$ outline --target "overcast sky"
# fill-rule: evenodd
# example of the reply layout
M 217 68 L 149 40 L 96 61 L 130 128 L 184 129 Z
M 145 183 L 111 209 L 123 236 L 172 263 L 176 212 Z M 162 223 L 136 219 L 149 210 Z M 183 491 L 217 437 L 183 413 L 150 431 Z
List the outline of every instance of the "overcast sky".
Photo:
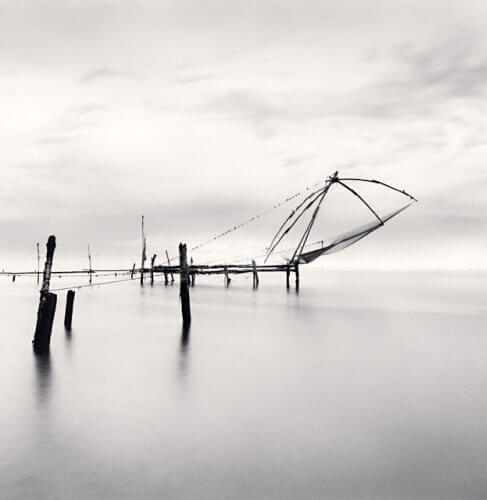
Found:
M 33 267 L 36 241 L 44 243 L 48 234 L 55 233 L 58 239 L 57 262 L 85 266 L 85 245 L 91 243 L 97 265 L 128 265 L 139 256 L 139 215 L 146 214 L 149 253 L 175 248 L 181 238 L 192 246 L 338 170 L 342 174 L 378 178 L 414 193 L 420 202 L 364 241 L 337 255 L 322 258 L 322 267 L 427 268 L 485 268 L 487 243 L 487 117 L 485 104 L 487 73 L 487 2 L 470 0 L 366 1 L 249 0 L 193 1 L 28 1 L 0 0 L 0 131 L 1 145 L 0 192 L 1 268 Z M 248 242 L 265 246 L 276 227 L 277 219 L 245 233 Z M 337 218 L 356 202 L 344 192 Z

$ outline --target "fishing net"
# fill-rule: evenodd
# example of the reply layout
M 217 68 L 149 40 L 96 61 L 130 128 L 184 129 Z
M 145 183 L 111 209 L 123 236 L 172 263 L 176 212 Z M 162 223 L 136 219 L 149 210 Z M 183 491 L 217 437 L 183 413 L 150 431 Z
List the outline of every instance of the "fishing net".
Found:
M 410 202 L 404 206 L 390 213 L 385 216 L 381 217 L 382 223 L 377 219 L 367 224 L 361 226 L 335 237 L 331 242 L 327 244 L 323 241 L 322 244 L 322 248 L 317 249 L 301 253 L 298 257 L 298 261 L 303 264 L 312 262 L 321 256 L 335 253 L 344 249 L 359 241 L 384 225 L 384 223 L 388 221 L 409 207 L 414 202 Z

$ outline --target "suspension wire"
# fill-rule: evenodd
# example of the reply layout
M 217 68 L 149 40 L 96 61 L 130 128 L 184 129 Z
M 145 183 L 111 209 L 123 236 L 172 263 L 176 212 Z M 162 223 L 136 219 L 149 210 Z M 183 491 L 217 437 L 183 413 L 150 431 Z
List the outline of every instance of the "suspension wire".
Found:
M 266 210 L 226 230 L 191 248 L 190 250 L 193 251 L 197 250 L 211 243 L 244 226 L 249 224 L 262 217 L 285 204 L 302 195 L 308 191 L 321 183 L 323 181 L 318 181 L 302 190 L 273 205 L 273 206 Z

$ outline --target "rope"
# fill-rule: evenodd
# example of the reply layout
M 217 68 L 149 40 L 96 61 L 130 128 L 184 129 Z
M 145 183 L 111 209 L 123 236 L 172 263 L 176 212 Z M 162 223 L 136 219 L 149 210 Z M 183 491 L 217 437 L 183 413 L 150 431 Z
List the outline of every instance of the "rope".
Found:
M 195 251 L 231 233 L 249 224 L 266 215 L 276 209 L 298 197 L 304 194 L 308 191 L 322 182 L 323 181 L 319 181 L 292 195 L 278 202 L 268 209 L 226 230 L 191 248 L 190 251 Z
M 119 282 L 132 281 L 136 282 L 138 281 L 132 278 L 125 278 L 127 279 L 118 280 L 103 282 L 89 284 L 81 285 L 75 285 L 67 287 L 58 288 L 52 289 L 49 290 L 53 292 L 72 289 L 74 288 L 79 289 L 87 287 L 91 287 L 103 285 L 108 284 L 121 283 Z

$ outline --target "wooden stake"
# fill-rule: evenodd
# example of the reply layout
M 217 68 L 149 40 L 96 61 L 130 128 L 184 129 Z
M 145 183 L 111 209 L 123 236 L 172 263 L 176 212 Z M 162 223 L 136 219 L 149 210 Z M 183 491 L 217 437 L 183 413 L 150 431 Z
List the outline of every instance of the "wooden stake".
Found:
M 186 244 L 179 243 L 179 248 L 180 277 L 180 290 L 181 306 L 183 321 L 183 325 L 188 325 L 191 321 L 190 299 L 189 288 L 189 276 L 187 258 L 187 249 Z
M 131 272 L 131 279 L 133 279 L 135 271 L 135 265 L 136 265 L 134 262 Z
M 39 284 L 40 278 L 40 246 L 39 242 L 36 243 L 37 251 L 37 284 Z
M 151 258 L 151 287 L 154 283 L 154 263 L 157 256 L 155 253 Z
M 225 281 L 225 285 L 228 289 L 229 285 L 230 287 L 231 279 L 228 273 L 228 268 L 225 264 L 224 269 Z
M 73 307 L 75 295 L 75 291 L 71 290 L 67 290 L 66 301 L 66 307 L 65 312 L 64 325 L 67 330 L 71 330 L 72 323 Z
M 165 252 L 166 254 L 168 265 L 169 266 L 171 266 L 171 264 L 169 256 L 167 249 Z M 174 283 L 174 276 L 172 272 L 170 272 L 171 278 L 171 283 Z
M 192 256 L 190 259 L 191 270 L 190 273 L 190 278 L 191 286 L 194 287 L 195 283 L 195 272 L 193 268 L 193 266 L 194 262 Z
M 90 247 L 91 246 L 87 245 L 88 254 L 89 266 L 89 283 L 92 284 L 92 263 L 90 249 Z
M 40 291 L 40 298 L 37 316 L 37 320 L 33 343 L 34 351 L 39 354 L 47 353 L 49 350 L 50 341 L 57 300 L 56 294 L 49 292 L 50 281 L 51 275 L 54 252 L 56 245 L 56 240 L 54 235 L 50 235 L 47 244 L 46 260 L 44 268 L 43 279 L 42 285 Z
M 288 291 L 290 287 L 290 266 L 288 263 L 286 270 L 286 287 Z
M 140 284 L 143 285 L 144 283 L 144 269 L 146 258 L 146 239 L 144 227 L 144 215 L 142 215 L 141 225 L 142 239 L 142 248 L 141 265 Z
M 259 279 L 256 267 L 256 264 L 255 260 L 252 260 L 253 276 L 253 289 L 257 289 L 259 285 Z
M 299 289 L 300 280 L 299 271 L 299 264 L 296 260 L 295 265 L 295 285 L 297 292 Z

